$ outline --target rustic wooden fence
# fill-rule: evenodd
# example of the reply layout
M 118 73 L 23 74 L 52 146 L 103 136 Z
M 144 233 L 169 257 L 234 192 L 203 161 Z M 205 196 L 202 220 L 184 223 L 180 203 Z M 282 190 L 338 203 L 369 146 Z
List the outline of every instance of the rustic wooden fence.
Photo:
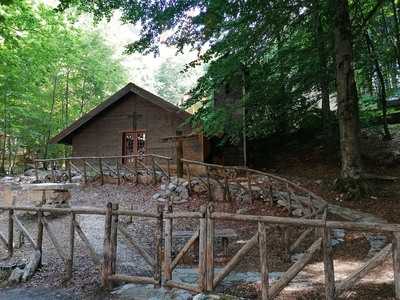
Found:
M 195 292 L 213 291 L 222 281 L 252 249 L 258 246 L 260 266 L 262 299 L 274 299 L 308 263 L 322 250 L 323 255 L 326 299 L 333 299 L 354 286 L 366 274 L 381 263 L 392 253 L 393 261 L 395 295 L 396 299 L 400 299 L 400 225 L 381 223 L 363 223 L 327 220 L 327 209 L 323 210 L 322 217 L 318 214 L 312 218 L 281 217 L 235 214 L 213 211 L 211 203 L 205 206 L 198 212 L 173 212 L 170 206 L 164 211 L 160 206 L 157 212 L 151 213 L 119 209 L 118 205 L 109 203 L 105 209 L 95 208 L 58 208 L 1 206 L 0 210 L 8 213 L 8 238 L 0 234 L 0 241 L 8 250 L 9 255 L 13 256 L 14 234 L 14 226 L 19 227 L 34 249 L 42 253 L 44 231 L 65 263 L 65 278 L 72 278 L 75 238 L 75 232 L 87 248 L 95 264 L 101 267 L 101 276 L 104 287 L 109 288 L 116 282 L 148 283 L 160 286 L 183 288 Z M 372 232 L 381 232 L 392 235 L 392 243 L 388 245 L 343 281 L 336 282 L 333 264 L 332 247 L 330 242 L 332 229 Z M 269 258 L 266 245 L 269 241 L 266 227 L 271 225 L 290 226 L 302 226 L 317 233 L 315 240 L 298 260 L 273 284 L 269 285 Z M 247 222 L 258 224 L 258 230 L 230 260 L 219 273 L 215 272 L 214 263 L 215 222 L 223 220 Z M 153 268 L 153 277 L 130 276 L 116 273 L 116 256 L 118 244 L 118 235 L 124 238 Z M 118 222 L 121 215 L 155 219 L 157 231 L 153 255 L 148 254 L 145 249 L 132 238 Z M 172 280 L 172 271 L 197 240 L 199 245 L 198 251 L 199 261 L 198 270 L 199 276 L 198 285 L 190 285 Z M 105 222 L 103 255 L 98 255 L 77 221 L 76 216 L 86 214 L 103 215 Z M 173 221 L 181 218 L 195 219 L 199 221 L 199 227 L 176 256 L 172 258 L 172 231 Z M 63 246 L 57 235 L 44 215 L 46 213 L 70 215 L 70 234 L 67 241 L 68 247 Z M 28 230 L 14 214 L 18 211 L 37 212 L 37 236 L 35 240 Z M 292 244 L 291 248 L 296 247 L 304 237 L 302 233 Z
M 153 183 L 156 183 L 160 177 L 165 177 L 170 181 L 171 173 L 171 164 L 172 158 L 154 154 L 146 155 L 107 156 L 97 157 L 72 157 L 49 159 L 41 159 L 35 160 L 35 172 L 36 180 L 39 181 L 39 169 L 51 170 L 49 181 L 54 182 L 65 180 L 71 182 L 74 174 L 81 175 L 86 184 L 92 178 L 99 178 L 101 183 L 104 184 L 105 175 L 111 176 L 117 179 L 118 184 L 121 184 L 121 179 L 131 176 L 138 182 L 139 178 L 139 174 L 144 173 L 152 177 Z M 57 174 L 59 170 L 63 170 L 62 174 L 66 178 L 60 178 Z
M 291 181 L 273 174 L 243 167 L 221 165 L 205 163 L 197 161 L 182 159 L 185 171 L 184 175 L 188 181 L 189 191 L 192 191 L 192 184 L 193 180 L 199 180 L 207 190 L 208 198 L 209 201 L 215 201 L 213 191 L 218 187 L 223 190 L 223 201 L 232 201 L 233 197 L 233 192 L 238 190 L 246 192 L 253 200 L 258 197 L 266 201 L 270 201 L 274 203 L 280 201 L 288 207 L 290 217 L 294 209 L 300 209 L 305 215 L 314 214 L 326 205 L 326 201 L 314 193 Z
M 60 256 L 65 261 L 66 278 L 72 277 L 74 243 L 76 232 L 88 249 L 95 264 L 101 266 L 103 285 L 108 288 L 116 282 L 150 283 L 158 286 L 177 287 L 196 292 L 214 291 L 221 283 L 249 253 L 251 249 L 258 247 L 261 278 L 261 287 L 262 299 L 274 299 L 290 283 L 292 279 L 310 263 L 317 253 L 323 252 L 326 299 L 334 299 L 354 286 L 362 278 L 391 254 L 393 258 L 395 297 L 400 300 L 400 225 L 395 224 L 331 221 L 327 219 L 329 206 L 324 200 L 310 191 L 284 178 L 268 173 L 241 167 L 230 167 L 182 159 L 178 162 L 183 164 L 190 193 L 194 180 L 200 181 L 207 191 L 208 203 L 198 212 L 174 212 L 170 204 L 163 210 L 159 208 L 156 213 L 146 213 L 129 210 L 120 210 L 118 206 L 109 204 L 106 209 L 62 209 L 39 207 L 0 207 L 0 209 L 8 213 L 8 239 L 0 234 L 0 243 L 8 249 L 9 255 L 13 254 L 13 239 L 14 225 L 19 227 L 35 250 L 42 252 L 43 231 L 45 230 Z M 171 181 L 170 158 L 156 155 L 148 155 L 144 158 L 139 156 L 89 157 L 53 159 L 36 161 L 37 174 L 41 164 L 50 165 L 50 170 L 56 170 L 57 165 L 64 167 L 70 181 L 72 177 L 72 170 L 82 175 L 85 181 L 90 177 L 100 176 L 102 184 L 107 173 L 121 180 L 123 168 L 128 168 L 137 179 L 140 171 L 153 176 L 153 183 L 157 182 L 157 173 Z M 384 233 L 392 236 L 392 242 L 350 275 L 346 280 L 336 281 L 333 263 L 333 251 L 330 240 L 334 229 L 338 229 Z M 216 234 L 215 223 L 221 221 L 234 221 L 258 224 L 256 232 L 219 272 L 215 272 L 214 245 Z M 233 201 L 235 192 L 239 190 L 255 198 L 287 206 L 289 217 L 281 217 L 235 214 L 213 211 L 214 194 L 216 187 L 223 190 L 223 201 Z M 269 241 L 267 231 L 272 226 L 282 226 L 286 254 L 293 251 L 312 234 L 316 235 L 314 240 L 300 258 L 277 281 L 270 285 L 269 280 L 269 257 L 266 246 Z M 117 273 L 116 258 L 119 235 L 132 247 L 137 250 L 153 271 L 152 277 L 131 276 Z M 120 215 L 149 218 L 156 220 L 157 233 L 154 244 L 154 254 L 152 255 L 132 238 L 119 222 Z M 78 214 L 96 214 L 105 216 L 104 251 L 102 257 L 97 254 L 76 219 Z M 195 286 L 173 280 L 173 271 L 195 244 L 198 244 L 198 270 L 199 280 Z M 71 214 L 70 233 L 68 254 L 57 240 L 57 236 L 44 216 L 45 212 Z M 182 218 L 197 220 L 199 226 L 174 258 L 172 254 L 174 220 Z M 37 237 L 35 240 L 17 217 L 13 213 L 18 210 L 34 211 L 38 213 Z M 301 227 L 305 230 L 297 237 L 290 236 L 292 227 Z M 294 219 L 294 210 L 301 210 L 302 216 Z M 124 159 L 129 159 L 130 163 L 123 166 Z

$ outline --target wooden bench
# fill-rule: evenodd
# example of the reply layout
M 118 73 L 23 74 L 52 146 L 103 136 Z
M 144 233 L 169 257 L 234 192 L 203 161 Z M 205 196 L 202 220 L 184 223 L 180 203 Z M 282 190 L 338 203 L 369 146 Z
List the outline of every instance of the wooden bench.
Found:
M 229 240 L 236 239 L 237 239 L 238 236 L 236 232 L 232 229 L 215 229 L 215 233 L 214 235 L 215 239 L 221 239 L 221 240 L 223 251 L 224 256 L 227 257 L 228 256 L 228 252 Z M 192 237 L 194 233 L 193 231 L 175 231 L 171 234 L 173 238 L 182 239 L 187 239 Z

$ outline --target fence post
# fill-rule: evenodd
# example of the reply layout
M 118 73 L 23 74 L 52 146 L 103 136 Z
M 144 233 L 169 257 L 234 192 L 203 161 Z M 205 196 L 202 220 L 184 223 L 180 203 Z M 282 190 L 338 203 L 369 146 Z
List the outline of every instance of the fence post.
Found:
M 73 270 L 73 259 L 74 255 L 75 237 L 75 224 L 76 214 L 72 212 L 71 214 L 70 233 L 70 248 L 69 257 L 66 263 L 66 279 L 70 279 L 72 278 Z
M 114 275 L 116 271 L 117 255 L 118 235 L 118 226 L 119 218 L 118 213 L 119 205 L 120 204 L 116 203 L 112 205 L 112 210 L 113 214 L 112 218 L 111 235 L 111 262 L 110 260 L 111 268 L 111 275 Z
M 104 245 L 103 246 L 104 252 L 102 272 L 102 286 L 106 289 L 110 289 L 111 287 L 110 280 L 109 282 L 109 277 L 112 273 L 111 264 L 111 237 L 112 215 L 112 204 L 110 201 L 107 205 L 105 219 Z
M 8 217 L 8 251 L 9 257 L 12 257 L 13 255 L 13 250 L 14 237 L 13 239 L 14 233 L 14 218 L 13 220 L 14 215 L 14 211 L 15 210 L 11 209 L 7 212 L 9 212 Z
M 128 219 L 128 223 L 127 221 L 128 224 L 132 224 L 133 220 L 133 216 L 131 214 Z M 133 204 L 130 204 L 130 209 L 132 212 L 133 208 Z
M 206 239 L 207 247 L 207 252 L 206 256 L 207 266 L 207 273 L 206 271 L 207 276 L 206 280 L 207 284 L 207 291 L 212 291 L 213 289 L 214 273 L 214 221 L 211 217 L 211 215 L 213 211 L 213 206 L 210 202 L 207 208 L 207 241 Z
M 188 182 L 188 187 L 189 195 L 192 195 L 193 194 L 191 180 L 191 175 L 190 164 L 188 163 L 186 163 L 187 170 Z
M 68 180 L 71 184 L 72 180 L 71 166 L 71 162 L 70 160 L 66 160 L 67 168 L 68 176 Z
M 246 174 L 248 187 L 251 200 L 252 205 L 254 202 L 252 190 L 252 181 L 251 174 L 247 169 Z
M 200 218 L 199 243 L 199 281 L 200 289 L 203 293 L 207 291 L 207 284 L 206 280 L 207 276 L 206 277 L 207 271 L 207 262 L 206 258 L 207 254 L 207 224 L 206 213 L 207 209 L 205 205 L 204 204 L 201 208 L 202 217 Z
M 267 249 L 267 238 L 266 227 L 264 223 L 260 222 L 258 224 L 258 232 L 259 246 L 260 264 L 261 280 L 261 284 L 262 300 L 269 300 L 269 294 L 268 296 L 269 286 L 269 279 Z
M 157 176 L 156 169 L 155 160 L 153 156 L 152 157 L 152 164 L 153 180 L 153 184 L 156 185 L 157 183 Z
M 84 183 L 87 184 L 87 170 L 86 159 L 84 159 L 83 162 L 83 169 Z
M 43 242 L 43 231 L 44 227 L 42 221 L 43 215 L 43 211 L 39 210 L 37 214 L 38 223 L 37 234 L 37 245 L 38 249 L 40 252 L 39 266 L 43 265 L 42 264 Z M 44 191 L 42 191 L 42 199 L 40 205 L 41 208 L 45 203 L 46 201 L 46 192 Z
M 333 254 L 331 242 L 331 233 L 330 229 L 325 226 L 321 229 L 322 235 L 322 245 L 324 260 L 324 266 L 325 288 L 325 296 L 327 300 L 332 300 L 336 299 L 334 269 L 333 258 L 332 256 Z M 327 209 L 325 209 L 323 219 L 326 224 L 327 213 Z
M 34 161 L 35 171 L 35 175 L 36 181 L 39 181 L 38 168 L 38 161 L 36 160 Z
M 172 278 L 171 264 L 172 258 L 171 259 L 172 253 L 172 233 L 173 219 L 171 218 L 165 218 L 165 222 L 164 243 L 164 276 L 166 281 L 171 280 Z M 168 205 L 166 209 L 167 213 L 172 213 L 173 209 L 170 201 L 168 201 Z
M 207 182 L 208 197 L 208 201 L 211 202 L 212 200 L 212 192 L 210 178 L 209 168 L 210 167 L 206 166 Z
M 169 184 L 171 180 L 171 176 L 170 163 L 170 159 L 167 159 L 167 165 L 168 179 Z
M 176 166 L 177 178 L 182 178 L 183 176 L 183 164 L 182 160 L 183 156 L 183 143 L 182 139 L 178 137 L 176 140 Z M 176 135 L 178 136 L 182 135 L 182 132 L 180 131 L 176 131 Z
M 393 243 L 392 241 L 393 249 L 393 264 L 394 278 L 395 294 L 395 298 L 396 300 L 400 300 L 400 232 L 393 232 Z
M 101 185 L 104 185 L 104 177 L 102 165 L 102 158 L 99 158 L 98 161 L 99 165 L 99 169 L 101 178 Z
M 50 162 L 51 174 L 51 179 L 53 183 L 56 182 L 55 174 L 55 170 L 53 169 L 55 169 L 55 165 L 54 161 L 52 161 Z
M 117 157 L 116 164 L 116 169 L 118 181 L 117 180 L 118 184 L 119 185 L 121 184 L 120 171 L 119 161 Z
M 163 228 L 163 205 L 161 204 L 157 206 L 157 210 L 159 215 L 157 222 L 156 237 L 156 250 L 154 262 L 155 262 L 154 267 L 154 279 L 156 283 L 154 288 L 161 287 L 162 266 L 161 263 L 162 246 Z
M 135 155 L 134 160 L 134 167 L 136 174 L 136 186 L 139 182 L 139 174 L 138 167 L 137 158 Z

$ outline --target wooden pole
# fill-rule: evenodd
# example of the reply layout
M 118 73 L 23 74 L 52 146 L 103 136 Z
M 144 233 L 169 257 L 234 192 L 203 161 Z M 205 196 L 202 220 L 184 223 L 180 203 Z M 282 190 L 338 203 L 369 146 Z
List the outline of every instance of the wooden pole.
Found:
M 199 239 L 199 287 L 202 292 L 206 292 L 207 290 L 206 276 L 207 270 L 207 262 L 206 258 L 207 252 L 207 225 L 206 212 L 207 208 L 204 204 L 201 208 L 201 210 L 202 216 L 199 221 L 200 222 Z
M 269 296 L 271 299 L 277 296 L 288 284 L 292 280 L 309 262 L 317 251 L 320 250 L 321 244 L 321 238 L 313 243 L 304 253 L 302 257 L 298 260 L 282 275 L 278 281 L 274 282 L 269 290 Z
M 35 174 L 36 182 L 40 181 L 39 180 L 38 169 L 38 162 L 35 160 L 34 164 L 35 168 Z
M 50 162 L 51 174 L 51 178 L 52 182 L 56 182 L 55 173 L 55 169 L 54 171 L 55 167 L 55 162 L 53 161 Z
M 228 170 L 224 169 L 224 185 L 223 200 L 224 202 L 227 201 L 228 197 L 229 182 L 228 181 L 227 171 Z M 230 202 L 230 199 L 229 200 Z
M 133 217 L 134 216 L 130 215 L 128 220 L 128 224 L 132 224 L 133 222 Z M 133 211 L 133 205 L 131 202 L 130 206 L 130 210 Z
M 153 184 L 156 185 L 157 183 L 157 177 L 156 168 L 155 161 L 154 157 L 150 157 L 152 158 L 152 164 L 153 180 Z
M 252 248 L 257 245 L 258 241 L 258 232 L 257 232 L 234 256 L 223 269 L 221 272 L 217 273 L 216 277 L 214 280 L 213 286 L 216 287 L 239 263 Z
M 183 176 L 183 164 L 182 160 L 183 156 L 183 139 L 178 137 L 176 140 L 176 164 L 177 176 L 178 178 L 182 178 Z M 181 131 L 177 131 L 176 134 L 178 136 L 182 135 L 182 133 Z
M 134 167 L 136 174 L 136 180 L 135 178 L 136 182 L 136 186 L 139 182 L 139 175 L 138 166 L 137 157 L 135 157 L 134 160 Z
M 209 168 L 210 167 L 206 166 L 207 182 L 208 197 L 208 201 L 211 202 L 212 200 L 212 191 L 211 187 L 210 176 Z
M 99 165 L 99 169 L 101 178 L 101 185 L 104 185 L 104 176 L 102 164 L 102 158 L 99 158 L 98 161 Z
M 171 180 L 171 174 L 170 165 L 170 161 L 171 160 L 167 159 L 167 166 L 168 178 L 168 182 L 172 181 Z
M 393 235 L 393 249 L 392 247 L 393 253 L 393 262 L 394 280 L 395 294 L 395 298 L 396 300 L 400 300 L 400 232 L 394 232 Z
M 71 165 L 71 161 L 69 160 L 66 161 L 67 165 L 68 176 L 68 180 L 71 184 L 72 180 Z
M 162 251 L 163 226 L 163 205 L 161 204 L 157 206 L 157 211 L 158 209 L 159 216 L 157 220 L 156 239 L 155 244 L 156 242 L 156 249 L 154 261 L 154 279 L 156 283 L 155 283 L 154 287 L 157 288 L 161 287 L 162 273 L 162 265 L 161 261 Z
M 189 195 L 192 195 L 193 194 L 192 190 L 191 179 L 191 175 L 190 164 L 188 163 L 186 163 L 187 170 L 188 182 L 188 187 Z
M 358 269 L 351 274 L 345 279 L 336 285 L 336 295 L 339 296 L 346 291 L 352 287 L 371 270 L 382 264 L 385 259 L 390 255 L 392 248 L 392 244 L 388 244 L 379 252 L 375 256 L 369 260 Z
M 269 291 L 269 276 L 268 272 L 267 241 L 267 236 L 266 227 L 264 223 L 259 222 L 258 225 L 258 236 L 259 248 L 260 262 L 261 282 L 261 286 L 262 300 L 269 300 L 268 289 Z
M 75 230 L 76 232 L 86 247 L 89 251 L 89 253 L 96 267 L 101 267 L 101 259 L 97 253 L 96 252 L 96 251 L 90 243 L 90 242 L 82 230 L 78 222 L 76 221 L 74 222 Z
M 207 252 L 206 256 L 207 264 L 207 291 L 212 291 L 213 289 L 214 273 L 214 221 L 211 217 L 211 215 L 213 211 L 213 207 L 211 203 L 210 203 L 207 208 L 207 214 L 206 212 L 207 218 Z
M 86 161 L 84 158 L 83 163 L 83 170 L 84 182 L 86 185 L 88 181 L 87 174 L 87 168 Z
M 322 245 L 324 260 L 324 266 L 325 288 L 325 296 L 327 300 L 332 300 L 336 299 L 335 286 L 334 266 L 333 261 L 333 252 L 331 242 L 331 233 L 330 229 L 326 227 L 322 229 Z M 323 219 L 326 221 L 327 215 L 327 208 L 324 213 Z
M 112 220 L 113 219 L 111 230 L 111 258 L 111 275 L 113 275 L 116 273 L 117 255 L 118 235 L 118 226 L 119 218 L 118 214 L 113 214 Z M 115 202 L 112 206 L 113 213 L 117 212 L 119 208 L 119 204 Z
M 242 83 L 241 81 L 242 87 L 242 133 L 243 159 L 243 164 L 246 168 L 247 166 L 247 147 L 246 120 L 246 79 L 245 68 L 243 64 L 241 65 L 242 73 Z
M 42 262 L 43 244 L 43 233 L 44 227 L 42 221 L 43 216 L 43 212 L 42 211 L 38 211 L 37 214 L 38 225 L 37 230 L 37 248 L 39 252 L 40 250 L 40 258 L 38 266 L 41 266 Z M 42 198 L 40 206 L 41 207 L 45 204 L 46 200 L 46 196 L 45 191 L 43 191 L 42 196 Z
M 9 257 L 12 257 L 13 255 L 13 246 L 14 240 L 13 242 L 14 232 L 14 210 L 12 209 L 11 208 L 8 212 L 8 253 Z
M 164 276 L 166 281 L 171 280 L 172 278 L 172 270 L 171 266 L 172 260 L 172 233 L 173 223 L 172 225 L 173 219 L 171 218 L 167 218 L 165 219 L 164 246 Z M 168 213 L 172 213 L 174 211 L 170 202 L 168 202 L 167 211 Z
M 246 175 L 248 183 L 248 188 L 251 200 L 252 205 L 254 202 L 252 190 L 252 188 L 251 173 L 248 171 L 246 171 Z
M 291 255 L 290 251 L 291 229 L 292 229 L 291 226 L 283 226 L 283 234 L 285 250 L 285 258 L 288 263 L 290 260 L 290 255 Z
M 70 233 L 69 239 L 70 249 L 69 256 L 66 263 L 66 279 L 70 279 L 72 278 L 73 270 L 73 259 L 74 255 L 75 237 L 75 221 L 76 217 L 75 213 L 71 213 Z
M 111 247 L 111 238 L 112 216 L 112 204 L 110 201 L 107 205 L 105 219 L 104 245 L 103 248 L 104 248 L 104 252 L 102 272 L 102 284 L 103 288 L 107 289 L 111 289 L 111 284 L 109 280 L 109 275 L 110 277 L 112 272 L 111 265 L 111 254 L 112 256 Z
M 121 184 L 120 171 L 119 161 L 117 158 L 116 163 L 116 168 L 118 184 L 119 185 Z

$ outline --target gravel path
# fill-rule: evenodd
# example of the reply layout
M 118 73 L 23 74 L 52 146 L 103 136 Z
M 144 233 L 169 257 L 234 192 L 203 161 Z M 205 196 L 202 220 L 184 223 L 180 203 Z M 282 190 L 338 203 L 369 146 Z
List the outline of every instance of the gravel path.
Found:
M 100 272 L 96 268 L 91 259 L 88 251 L 78 236 L 76 236 L 73 279 L 67 283 L 63 281 L 64 264 L 45 232 L 43 248 L 43 266 L 29 282 L 19 285 L 17 291 L 21 288 L 26 288 L 34 294 L 38 292 L 29 288 L 39 287 L 44 290 L 48 288 L 59 289 L 60 295 L 65 293 L 78 298 L 99 298 L 100 278 Z M 120 203 L 120 208 L 132 209 L 140 211 L 155 212 L 157 203 L 151 200 L 151 196 L 155 193 L 155 187 L 149 186 L 121 185 L 123 186 L 109 185 L 100 186 L 94 185 L 80 189 L 72 190 L 71 207 L 94 207 L 105 208 L 107 202 Z M 118 261 L 119 271 L 125 274 L 148 274 L 151 270 L 136 251 L 128 248 L 125 242 L 119 237 L 118 250 Z M 96 215 L 78 215 L 77 220 L 98 254 L 103 252 L 104 217 Z M 135 219 L 132 224 L 124 224 L 132 235 L 143 244 L 147 246 L 150 253 L 154 234 L 154 220 Z M 59 241 L 68 251 L 68 241 L 70 216 L 49 217 L 49 222 Z M 33 236 L 36 237 L 36 218 L 28 215 L 20 215 L 19 218 Z M 33 250 L 27 241 L 22 248 L 16 250 L 14 260 L 23 260 Z M 7 232 L 7 217 L 0 214 L 0 232 Z M 120 222 L 127 223 L 128 217 L 122 217 Z M 16 290 L 10 290 L 10 298 Z
M 11 289 L 0 289 L 0 299 L 110 299 L 110 295 L 102 291 L 100 287 L 100 272 L 94 265 L 86 248 L 77 235 L 75 249 L 73 279 L 68 282 L 63 282 L 64 270 L 64 264 L 45 232 L 43 251 L 43 266 L 29 282 L 21 284 Z M 157 187 L 138 185 L 106 185 L 102 186 L 94 185 L 72 191 L 71 207 L 95 207 L 104 208 L 109 201 L 120 204 L 121 209 L 131 209 L 147 212 L 157 212 L 157 202 L 152 199 L 152 195 L 157 192 Z M 342 279 L 358 266 L 367 255 L 369 250 L 368 242 L 363 235 L 355 236 L 336 251 L 335 264 L 338 279 Z M 124 240 L 120 237 L 118 243 L 117 272 L 129 275 L 150 276 L 151 269 L 136 251 L 128 247 Z M 121 223 L 135 240 L 145 247 L 150 255 L 154 255 L 154 244 L 155 220 L 140 218 L 134 218 L 133 222 L 128 224 L 129 218 L 124 216 L 119 219 Z M 81 215 L 76 218 L 98 254 L 103 252 L 104 216 L 88 215 Z M 291 263 L 282 258 L 282 229 L 270 228 L 268 248 L 271 270 L 281 272 L 287 270 Z M 316 258 L 314 262 L 299 274 L 298 281 L 307 285 L 293 285 L 285 291 L 296 294 L 296 288 L 301 287 L 302 293 L 323 283 L 323 270 L 320 258 Z M 229 257 L 237 252 L 245 240 L 252 236 L 257 230 L 255 224 L 235 222 L 216 222 L 216 226 L 220 228 L 234 228 L 241 239 L 229 245 Z M 69 225 L 70 221 L 69 216 L 60 216 L 56 217 L 48 216 L 52 229 L 56 232 L 60 242 L 68 250 Z M 284 216 L 286 212 L 283 208 L 272 207 L 267 203 L 257 202 L 245 212 L 254 214 Z M 383 279 L 382 284 L 386 284 L 392 280 L 390 262 L 386 262 L 378 272 L 362 281 L 368 284 L 377 282 L 377 278 Z M 255 248 L 239 265 L 235 270 L 243 272 L 258 270 L 258 252 Z M 197 227 L 198 220 L 181 219 L 174 222 L 174 230 L 192 230 Z M 36 237 L 36 217 L 19 215 L 21 220 L 32 236 Z M 197 198 L 173 209 L 177 210 L 197 211 L 205 199 Z M 23 260 L 32 250 L 28 242 L 20 249 L 16 249 L 15 260 Z M 216 267 L 220 267 L 227 262 L 221 255 L 221 248 L 218 241 L 215 245 L 216 257 Z M 0 232 L 7 233 L 7 216 L 0 215 Z M 175 253 L 182 245 L 183 241 L 174 241 L 174 247 Z M 290 235 L 294 238 L 299 235 L 301 229 L 294 229 Z M 313 236 L 300 247 L 300 252 L 305 249 L 305 245 L 311 244 Z M 320 299 L 320 295 L 313 294 L 311 298 Z M 352 247 L 351 240 L 355 241 Z M 221 207 L 216 210 L 226 209 Z M 286 294 L 283 299 L 288 299 Z M 0 257 L 6 253 L 0 253 Z

